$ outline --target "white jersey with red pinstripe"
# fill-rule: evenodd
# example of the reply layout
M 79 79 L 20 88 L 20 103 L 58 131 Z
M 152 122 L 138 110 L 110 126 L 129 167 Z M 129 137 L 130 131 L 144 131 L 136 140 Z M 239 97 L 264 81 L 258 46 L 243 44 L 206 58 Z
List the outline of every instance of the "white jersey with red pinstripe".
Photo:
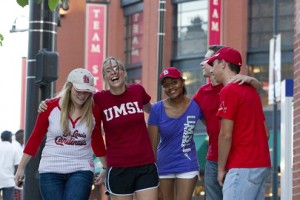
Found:
M 74 121 L 70 118 L 69 121 L 69 127 L 70 133 L 63 133 L 60 126 L 60 116 L 61 110 L 58 103 L 60 99 L 53 99 L 47 102 L 48 109 L 44 112 L 39 114 L 33 131 L 24 150 L 24 153 L 35 156 L 42 142 L 45 135 L 46 135 L 46 142 L 43 150 L 39 167 L 39 172 L 42 173 L 50 172 L 55 173 L 61 173 L 63 174 L 86 170 L 94 171 L 93 156 L 92 158 L 93 150 L 97 156 L 105 156 L 105 149 L 103 139 L 101 134 L 99 109 L 98 106 L 94 106 L 93 113 L 95 122 L 95 127 L 91 135 L 88 129 L 86 122 L 80 120 L 80 117 Z M 93 149 L 92 151 L 91 145 Z

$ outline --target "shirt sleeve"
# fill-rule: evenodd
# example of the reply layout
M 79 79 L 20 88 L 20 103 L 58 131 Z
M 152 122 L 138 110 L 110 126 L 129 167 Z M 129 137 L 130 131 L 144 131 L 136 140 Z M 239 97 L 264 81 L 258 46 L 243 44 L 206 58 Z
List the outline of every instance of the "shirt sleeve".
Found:
M 229 119 L 234 121 L 236 117 L 236 111 L 238 107 L 239 97 L 239 95 L 227 86 L 228 87 L 224 87 L 220 94 L 220 102 L 217 114 L 217 117 Z
M 143 86 L 139 85 L 142 90 L 143 104 L 144 105 L 150 102 L 151 98 L 150 95 L 148 95 Z
M 199 104 L 197 102 L 194 104 L 198 107 L 196 108 L 199 109 L 199 119 L 201 120 L 205 120 L 204 117 L 203 111 L 202 110 Z M 194 99 L 194 101 L 195 101 L 195 100 Z
M 14 155 L 15 153 L 14 158 L 15 158 L 14 161 L 14 165 L 19 165 L 21 158 L 21 156 L 17 149 L 14 149 Z
M 94 153 L 97 157 L 101 157 L 106 155 L 106 151 L 104 142 L 101 129 L 101 123 L 100 110 L 99 106 L 95 104 L 93 108 L 93 113 L 95 120 L 95 125 L 94 129 L 92 133 L 91 141 L 91 145 Z
M 193 97 L 193 99 L 200 107 L 201 94 L 201 86 Z
M 153 103 L 151 110 L 149 114 L 147 123 L 150 125 L 157 126 L 159 125 L 158 107 L 158 103 L 160 103 L 158 102 L 154 104 Z
M 34 129 L 31 134 L 25 147 L 23 152 L 32 156 L 35 157 L 41 144 L 42 143 L 44 138 L 47 133 L 48 128 L 49 124 L 49 119 L 48 119 L 51 112 L 55 106 L 56 105 L 58 105 L 58 100 L 56 100 L 54 104 L 53 100 L 51 100 L 46 102 L 47 106 L 48 106 L 47 110 L 38 114 L 37 119 L 35 124 Z

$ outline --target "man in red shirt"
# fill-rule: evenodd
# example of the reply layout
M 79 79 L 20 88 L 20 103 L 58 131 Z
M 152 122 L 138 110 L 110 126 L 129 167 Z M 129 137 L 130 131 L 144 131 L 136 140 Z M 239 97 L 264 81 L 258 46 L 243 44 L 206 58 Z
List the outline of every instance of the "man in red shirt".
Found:
M 204 59 L 200 64 L 203 71 L 203 76 L 209 79 L 209 83 L 206 84 L 200 87 L 197 93 L 195 94 L 194 99 L 199 105 L 203 112 L 205 120 L 204 123 L 206 126 L 207 133 L 209 137 L 208 152 L 207 151 L 205 170 L 204 179 L 206 194 L 207 199 L 219 200 L 223 200 L 222 188 L 219 184 L 217 180 L 218 163 L 218 138 L 220 130 L 220 119 L 216 115 L 220 104 L 219 98 L 221 89 L 225 86 L 221 83 L 216 82 L 210 71 L 211 67 L 207 62 L 210 57 L 216 53 L 220 49 L 224 47 L 222 46 L 213 45 L 209 47 Z M 261 87 L 261 83 L 253 77 L 237 74 L 236 76 L 232 77 L 231 82 L 242 84 L 247 83 L 254 87 L 258 91 Z
M 268 143 L 268 139 L 269 135 L 261 102 L 259 96 L 254 88 L 246 84 L 237 84 L 231 83 L 231 78 L 238 74 L 242 65 L 242 59 L 240 53 L 235 49 L 228 47 L 224 47 L 215 53 L 207 62 L 212 67 L 211 71 L 216 81 L 225 85 L 220 94 L 220 103 L 217 115 L 221 120 L 221 128 L 218 140 L 218 182 L 223 188 L 223 200 L 246 199 L 264 199 L 265 184 L 270 173 L 270 168 L 271 164 Z M 222 181 L 226 174 L 225 182 Z

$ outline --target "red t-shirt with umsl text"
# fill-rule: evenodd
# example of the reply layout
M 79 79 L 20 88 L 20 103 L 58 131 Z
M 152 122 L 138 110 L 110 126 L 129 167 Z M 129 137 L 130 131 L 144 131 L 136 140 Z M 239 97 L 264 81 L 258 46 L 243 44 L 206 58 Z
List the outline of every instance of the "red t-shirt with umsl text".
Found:
M 94 100 L 97 105 L 99 105 L 101 112 L 101 117 L 105 134 L 107 151 L 107 167 L 128 167 L 139 166 L 154 163 L 155 161 L 153 152 L 144 116 L 143 105 L 149 103 L 151 98 L 142 86 L 137 84 L 128 85 L 128 86 L 125 92 L 120 95 L 113 95 L 108 89 L 94 94 Z

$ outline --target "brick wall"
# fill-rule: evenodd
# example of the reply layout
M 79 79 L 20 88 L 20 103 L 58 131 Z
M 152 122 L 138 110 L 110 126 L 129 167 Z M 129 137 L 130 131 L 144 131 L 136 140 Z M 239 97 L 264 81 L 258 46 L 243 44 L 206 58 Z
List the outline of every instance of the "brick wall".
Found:
M 294 124 L 293 129 L 294 127 L 293 156 L 294 154 L 293 161 L 293 199 L 300 199 L 300 0 L 295 0 L 294 13 L 295 28 L 294 31 Z

